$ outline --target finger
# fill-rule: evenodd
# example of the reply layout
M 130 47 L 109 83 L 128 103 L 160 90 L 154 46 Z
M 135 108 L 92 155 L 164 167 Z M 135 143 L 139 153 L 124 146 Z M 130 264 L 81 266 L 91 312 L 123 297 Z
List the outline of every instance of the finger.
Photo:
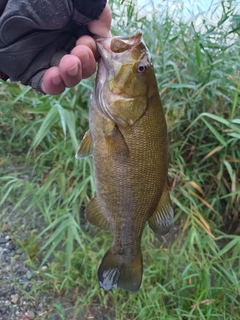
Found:
M 110 31 L 112 15 L 111 10 L 109 4 L 107 4 L 102 13 L 98 19 L 93 21 L 88 24 L 88 28 L 90 32 L 101 37 L 111 37 Z
M 96 60 L 99 58 L 99 54 L 97 48 L 95 40 L 91 37 L 87 35 L 83 35 L 85 36 L 81 36 L 78 40 L 77 39 L 76 46 L 81 45 L 83 45 L 89 47 L 89 48 L 92 52 L 93 53 Z
M 71 52 L 71 54 L 76 56 L 81 62 L 82 70 L 82 78 L 87 78 L 89 77 L 95 72 L 96 68 L 96 61 L 94 55 L 92 51 L 88 46 L 82 45 L 77 45 Z
M 76 56 L 71 54 L 66 54 L 61 60 L 58 68 L 59 70 L 60 75 L 66 87 L 72 87 L 79 83 L 81 81 L 82 77 L 82 70 L 81 61 Z
M 41 87 L 43 91 L 44 92 L 48 94 L 55 95 L 62 93 L 65 89 L 65 85 L 60 75 L 58 67 L 50 67 L 45 73 L 43 77 L 42 83 Z

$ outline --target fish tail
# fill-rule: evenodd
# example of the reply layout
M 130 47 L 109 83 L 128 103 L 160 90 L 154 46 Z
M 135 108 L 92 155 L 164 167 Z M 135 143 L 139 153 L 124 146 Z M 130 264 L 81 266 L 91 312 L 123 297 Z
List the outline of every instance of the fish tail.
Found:
M 125 255 L 114 252 L 113 248 L 110 248 L 108 252 L 105 255 L 99 268 L 98 273 L 99 286 L 105 290 L 113 289 L 118 287 L 128 291 L 134 292 L 138 291 L 141 285 L 142 279 L 142 272 L 143 268 L 142 263 L 142 253 L 140 248 L 136 255 L 131 258 Z

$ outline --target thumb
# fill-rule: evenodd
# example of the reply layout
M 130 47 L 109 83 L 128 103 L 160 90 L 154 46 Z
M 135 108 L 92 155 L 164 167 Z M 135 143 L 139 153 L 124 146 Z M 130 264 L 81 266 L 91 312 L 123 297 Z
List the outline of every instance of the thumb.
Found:
M 103 37 L 111 37 L 111 35 L 110 31 L 112 15 L 111 10 L 109 4 L 107 4 L 102 13 L 98 19 L 93 21 L 88 24 L 88 28 L 90 32 L 98 36 Z

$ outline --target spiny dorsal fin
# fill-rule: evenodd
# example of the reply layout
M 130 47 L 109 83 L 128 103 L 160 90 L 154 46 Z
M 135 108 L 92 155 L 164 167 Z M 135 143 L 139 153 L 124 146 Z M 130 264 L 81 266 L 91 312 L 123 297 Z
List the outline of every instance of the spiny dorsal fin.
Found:
M 79 159 L 85 158 L 91 156 L 92 154 L 92 139 L 90 131 L 88 130 L 85 134 L 80 144 L 80 145 L 76 154 L 76 158 Z

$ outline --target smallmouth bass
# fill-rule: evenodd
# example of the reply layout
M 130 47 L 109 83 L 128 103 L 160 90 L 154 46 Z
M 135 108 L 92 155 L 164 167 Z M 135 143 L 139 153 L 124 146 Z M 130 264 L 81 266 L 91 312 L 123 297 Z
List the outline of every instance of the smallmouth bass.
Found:
M 106 38 L 97 40 L 97 46 L 101 56 L 99 63 L 95 86 L 90 100 L 89 123 L 89 130 L 85 135 L 76 154 L 77 159 L 92 156 L 96 189 L 96 194 L 86 208 L 86 217 L 90 223 L 106 230 L 111 230 L 114 239 L 111 247 L 104 257 L 98 271 L 99 286 L 106 290 L 118 287 L 128 291 L 138 291 L 141 285 L 143 269 L 142 265 L 141 238 L 146 222 L 158 237 L 168 232 L 173 220 L 173 211 L 167 185 L 168 157 L 167 127 L 150 54 L 142 38 L 142 33 L 138 30 L 134 35 L 127 37 L 120 37 Z

